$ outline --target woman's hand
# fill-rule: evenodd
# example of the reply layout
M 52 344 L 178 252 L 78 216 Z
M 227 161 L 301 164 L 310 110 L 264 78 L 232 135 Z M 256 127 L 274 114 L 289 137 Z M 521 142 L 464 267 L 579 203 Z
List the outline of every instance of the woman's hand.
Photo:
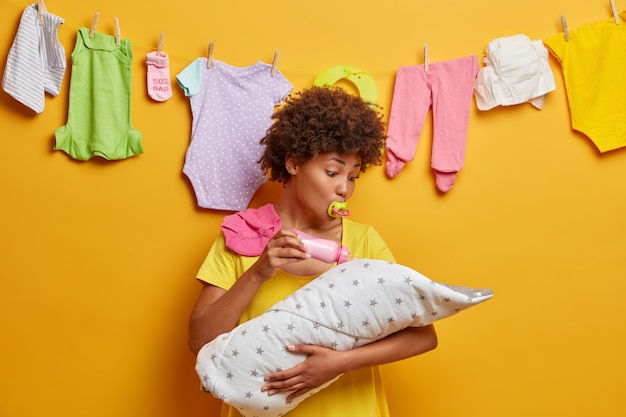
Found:
M 309 355 L 304 361 L 284 371 L 276 372 L 266 375 L 262 391 L 267 392 L 271 395 L 281 392 L 292 392 L 287 398 L 287 402 L 325 383 L 342 374 L 352 370 L 393 362 L 422 354 L 437 347 L 437 337 L 433 324 L 422 327 L 409 327 L 394 333 L 382 339 L 351 350 L 339 351 L 324 347 L 304 344 L 293 345 L 287 346 L 290 352 Z
M 247 272 L 252 273 L 256 277 L 262 281 L 269 279 L 275 274 L 276 270 L 292 263 L 307 259 L 311 257 L 307 254 L 305 246 L 296 233 L 290 230 L 283 229 L 278 232 L 269 240 L 260 256 Z
M 266 384 L 262 387 L 262 391 L 272 395 L 282 392 L 289 392 L 294 391 L 285 399 L 288 402 L 301 395 L 330 381 L 343 373 L 342 362 L 343 352 L 319 346 L 303 344 L 291 345 L 287 347 L 290 352 L 309 356 L 304 361 L 286 370 L 272 373 L 265 376 Z

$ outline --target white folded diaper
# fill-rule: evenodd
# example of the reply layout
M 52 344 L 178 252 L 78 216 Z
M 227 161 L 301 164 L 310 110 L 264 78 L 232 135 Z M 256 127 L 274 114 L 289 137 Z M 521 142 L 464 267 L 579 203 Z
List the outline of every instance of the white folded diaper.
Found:
M 482 60 L 486 64 L 479 72 L 475 83 L 474 94 L 479 110 L 489 110 L 499 105 L 506 106 L 514 105 L 528 102 L 538 109 L 542 109 L 547 93 L 556 89 L 554 78 L 548 62 L 548 51 L 541 40 L 531 41 L 525 34 L 494 39 L 489 43 L 486 51 L 488 55 Z

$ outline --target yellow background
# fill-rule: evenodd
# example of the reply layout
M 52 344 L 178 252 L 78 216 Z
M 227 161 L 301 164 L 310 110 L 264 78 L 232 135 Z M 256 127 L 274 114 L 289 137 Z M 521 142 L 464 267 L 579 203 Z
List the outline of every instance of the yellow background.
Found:
M 119 17 L 122 36 L 133 41 L 133 123 L 144 135 L 145 154 L 122 161 L 74 161 L 61 151 L 52 151 L 54 129 L 66 123 L 70 74 L 69 66 L 60 96 L 46 98 L 45 112 L 38 116 L 3 92 L 0 96 L 0 234 L 0 416 L 129 417 L 215 416 L 218 402 L 200 391 L 193 358 L 186 346 L 186 320 L 201 285 L 193 279 L 226 213 L 197 208 L 189 183 L 181 172 L 190 135 L 191 115 L 188 102 L 173 78 L 194 59 L 207 53 L 207 41 L 215 41 L 215 59 L 239 66 L 273 59 L 275 48 L 280 50 L 279 70 L 299 89 L 310 86 L 318 73 L 334 65 L 351 65 L 372 74 L 379 89 L 379 102 L 388 116 L 397 66 L 423 64 L 423 44 L 430 45 L 430 63 L 483 54 L 489 40 L 521 33 L 537 40 L 561 32 L 559 16 L 565 13 L 570 29 L 611 17 L 609 2 L 460 0 L 419 2 L 412 0 L 342 2 L 334 0 L 189 1 L 48 0 L 47 9 L 67 20 L 58 33 L 69 60 L 79 26 L 90 26 L 95 12 L 101 12 L 97 31 L 114 34 L 113 17 Z M 625 378 L 626 262 L 626 152 L 620 149 L 601 155 L 586 137 L 572 131 L 560 67 L 550 58 L 557 86 L 541 112 L 528 104 L 479 112 L 472 103 L 465 164 L 451 192 L 438 194 L 429 165 L 432 131 L 429 117 L 414 159 L 394 180 L 386 179 L 382 167 L 373 167 L 361 178 L 351 203 L 352 219 L 374 224 L 394 250 L 398 260 L 437 280 L 463 285 L 492 288 L 496 296 L 488 302 L 438 324 L 440 347 L 429 354 L 383 367 L 393 417 L 459 415 L 480 417 L 626 415 Z M 155 49 L 161 32 L 165 33 L 164 49 L 169 55 L 174 97 L 163 103 L 153 102 L 146 93 L 145 54 Z M 26 1 L 0 0 L 0 55 L 6 58 Z M 253 206 L 276 200 L 281 188 L 268 183 L 254 196 Z

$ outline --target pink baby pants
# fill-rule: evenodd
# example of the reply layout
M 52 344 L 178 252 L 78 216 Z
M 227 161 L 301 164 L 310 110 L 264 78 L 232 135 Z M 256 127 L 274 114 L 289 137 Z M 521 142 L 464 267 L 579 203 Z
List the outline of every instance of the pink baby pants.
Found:
M 385 170 L 388 177 L 395 177 L 408 161 L 413 160 L 417 145 L 428 111 L 432 105 L 433 135 L 431 166 L 434 170 L 437 188 L 443 192 L 449 191 L 454 184 L 457 172 L 463 167 L 470 110 L 474 86 L 479 69 L 478 56 L 470 56 L 449 61 L 431 63 L 427 72 L 423 65 L 399 67 L 396 78 L 388 127 L 388 137 L 386 145 L 387 155 Z

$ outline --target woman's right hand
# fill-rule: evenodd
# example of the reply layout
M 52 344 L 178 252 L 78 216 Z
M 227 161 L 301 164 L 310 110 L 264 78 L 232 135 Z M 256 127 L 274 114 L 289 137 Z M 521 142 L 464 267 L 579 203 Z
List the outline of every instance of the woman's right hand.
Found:
M 281 229 L 269 240 L 260 256 L 254 264 L 250 267 L 249 272 L 253 274 L 259 279 L 264 281 L 274 276 L 276 270 L 290 264 L 311 258 L 306 251 L 305 245 L 294 231 L 286 229 Z

